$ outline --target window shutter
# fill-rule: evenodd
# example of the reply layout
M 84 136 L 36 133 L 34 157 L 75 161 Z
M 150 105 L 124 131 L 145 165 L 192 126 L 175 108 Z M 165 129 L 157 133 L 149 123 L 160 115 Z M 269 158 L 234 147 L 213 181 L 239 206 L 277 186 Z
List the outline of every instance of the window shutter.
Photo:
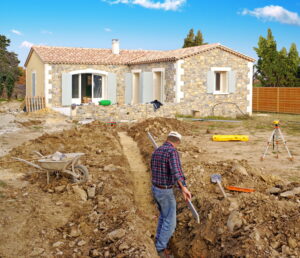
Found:
M 125 104 L 131 104 L 132 100 L 132 74 L 130 73 L 126 73 L 125 76 Z
M 116 104 L 117 100 L 117 91 L 116 74 L 114 73 L 108 73 L 107 80 L 107 87 L 108 99 L 112 101 L 111 102 L 112 104 Z
M 228 83 L 229 87 L 228 89 L 229 93 L 234 93 L 236 88 L 236 80 L 235 71 L 229 71 L 228 74 Z
M 142 75 L 142 85 L 141 89 L 142 93 L 142 99 L 141 97 L 142 103 L 148 103 L 154 100 L 153 97 L 153 73 L 151 72 L 143 72 Z
M 32 74 L 32 96 L 35 97 L 36 95 L 36 74 L 34 71 Z
M 72 75 L 67 73 L 62 73 L 62 106 L 68 106 L 72 104 Z
M 215 85 L 215 72 L 213 71 L 208 71 L 207 76 L 207 93 L 214 93 Z

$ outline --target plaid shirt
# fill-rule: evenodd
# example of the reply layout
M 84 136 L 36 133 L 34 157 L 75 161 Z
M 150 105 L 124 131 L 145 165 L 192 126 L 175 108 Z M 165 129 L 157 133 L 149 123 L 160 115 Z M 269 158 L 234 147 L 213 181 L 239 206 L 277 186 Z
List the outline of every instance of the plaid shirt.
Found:
M 152 179 L 152 183 L 157 185 L 166 186 L 171 186 L 177 183 L 178 180 L 181 181 L 183 186 L 186 186 L 185 179 L 181 166 L 181 164 L 178 153 L 171 143 L 165 142 L 163 145 L 156 149 L 152 155 L 151 161 Z

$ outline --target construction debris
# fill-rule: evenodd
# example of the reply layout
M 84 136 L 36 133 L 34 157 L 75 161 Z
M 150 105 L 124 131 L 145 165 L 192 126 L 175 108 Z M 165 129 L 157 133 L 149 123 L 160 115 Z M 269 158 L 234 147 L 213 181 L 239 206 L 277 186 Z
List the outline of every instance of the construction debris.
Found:
M 155 229 L 152 225 L 156 214 L 146 214 L 136 206 L 133 173 L 130 169 L 126 156 L 126 150 L 121 146 L 118 130 L 126 131 L 137 143 L 146 165 L 148 165 L 153 149 L 145 132 L 151 132 L 154 139 L 159 145 L 164 142 L 166 134 L 170 131 L 177 131 L 183 135 L 183 143 L 179 148 L 183 167 L 192 196 L 193 203 L 200 216 L 200 225 L 195 222 L 179 191 L 175 192 L 178 199 L 178 221 L 176 230 L 170 246 L 176 257 L 300 257 L 300 202 L 299 183 L 285 181 L 250 164 L 247 160 L 234 158 L 219 160 L 208 155 L 210 146 L 203 145 L 200 140 L 204 139 L 206 127 L 200 130 L 195 123 L 182 122 L 175 119 L 155 118 L 135 124 L 112 126 L 97 122 L 78 126 L 60 133 L 46 133 L 38 138 L 25 142 L 0 159 L 2 172 L 15 178 L 10 184 L 3 184 L 0 177 L 0 256 L 7 257 L 135 257 L 156 257 L 154 238 Z M 12 156 L 30 160 L 34 150 L 45 156 L 58 151 L 62 153 L 82 152 L 86 154 L 81 160 L 88 168 L 91 175 L 88 182 L 78 185 L 72 183 L 66 178 L 56 174 L 51 175 L 50 185 L 45 182 L 46 175 L 20 162 L 10 162 Z M 211 174 L 221 174 L 223 185 L 255 189 L 253 193 L 245 193 L 225 190 L 228 198 L 220 198 L 221 192 L 217 185 L 209 183 Z
M 286 183 L 276 176 L 265 174 L 259 169 L 253 167 L 245 160 L 204 161 L 207 154 L 195 141 L 195 134 L 199 133 L 188 123 L 180 123 L 176 120 L 158 119 L 149 119 L 141 123 L 131 126 L 129 133 L 137 141 L 145 161 L 149 160 L 152 151 L 149 147 L 149 140 L 145 132 L 150 131 L 156 142 L 161 143 L 165 140 L 166 131 L 179 131 L 183 136 L 183 143 L 179 148 L 182 158 L 183 167 L 189 188 L 193 196 L 192 200 L 200 216 L 200 225 L 194 223 L 189 212 L 185 207 L 184 201 L 178 203 L 178 224 L 171 245 L 176 257 L 275 257 L 300 256 L 300 245 L 296 244 L 300 239 L 300 204 L 298 191 L 299 183 Z M 239 186 L 256 190 L 250 194 L 241 192 L 227 192 L 228 198 L 224 200 L 217 198 L 221 192 L 219 188 L 210 183 L 210 176 L 214 173 L 220 174 L 224 185 Z M 289 198 L 271 194 L 267 191 L 279 185 L 280 192 L 293 191 L 293 196 L 289 194 Z M 180 192 L 176 198 L 181 198 Z

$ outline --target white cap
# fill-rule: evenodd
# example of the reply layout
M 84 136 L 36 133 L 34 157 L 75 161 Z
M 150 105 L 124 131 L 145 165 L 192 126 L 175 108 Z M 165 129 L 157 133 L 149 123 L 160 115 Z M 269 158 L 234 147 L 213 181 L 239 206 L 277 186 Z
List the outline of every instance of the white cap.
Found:
M 180 141 L 182 137 L 181 134 L 177 133 L 179 132 L 171 131 L 168 135 L 168 136 L 172 136 L 178 138 Z

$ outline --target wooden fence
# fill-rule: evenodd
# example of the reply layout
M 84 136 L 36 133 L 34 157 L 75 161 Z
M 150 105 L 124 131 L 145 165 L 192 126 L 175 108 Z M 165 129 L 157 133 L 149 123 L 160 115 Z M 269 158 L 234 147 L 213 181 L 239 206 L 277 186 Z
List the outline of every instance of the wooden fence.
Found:
M 253 87 L 253 111 L 270 112 L 285 113 L 296 114 L 300 114 L 300 87 Z
M 25 99 L 26 111 L 29 112 L 38 111 L 36 110 L 44 109 L 45 107 L 45 98 L 43 97 L 25 97 Z

